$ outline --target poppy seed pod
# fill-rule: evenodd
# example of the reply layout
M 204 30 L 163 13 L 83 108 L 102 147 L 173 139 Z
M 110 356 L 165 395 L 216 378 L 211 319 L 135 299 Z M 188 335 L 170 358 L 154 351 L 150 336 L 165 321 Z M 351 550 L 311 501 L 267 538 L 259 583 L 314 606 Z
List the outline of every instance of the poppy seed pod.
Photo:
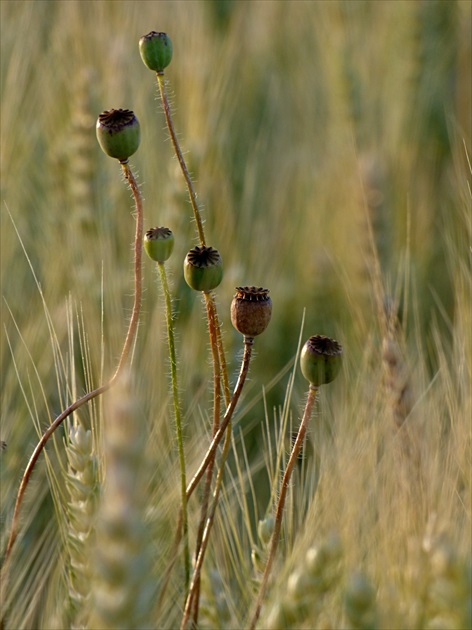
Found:
M 321 385 L 326 384 L 334 380 L 340 369 L 343 350 L 342 346 L 335 340 L 322 335 L 317 335 L 309 338 L 302 349 L 300 359 L 300 364 L 303 375 L 313 386 L 317 387 Z
M 125 109 L 111 109 L 100 114 L 96 124 L 96 133 L 98 141 L 103 151 L 109 156 L 117 159 L 123 163 L 127 162 L 130 156 L 136 152 L 140 143 L 140 125 L 133 111 Z
M 142 60 L 147 67 L 155 72 L 162 73 L 169 64 L 172 58 L 173 49 L 171 40 L 166 33 L 152 31 L 139 39 L 139 49 Z
M 248 337 L 254 337 L 262 333 L 266 328 L 270 322 L 272 311 L 272 302 L 269 296 L 269 290 L 259 287 L 250 286 L 252 287 L 236 287 L 237 293 L 234 295 L 231 306 L 231 320 L 234 327 L 242 334 Z
M 163 227 L 156 227 L 146 231 L 144 238 L 144 248 L 149 258 L 159 263 L 162 263 L 168 260 L 172 253 L 174 246 L 174 237 L 172 232 L 169 228 Z
M 187 283 L 193 290 L 207 292 L 212 290 L 220 284 L 223 276 L 223 269 L 221 256 L 217 250 L 212 247 L 204 246 L 196 246 L 189 251 L 184 262 L 184 276 Z

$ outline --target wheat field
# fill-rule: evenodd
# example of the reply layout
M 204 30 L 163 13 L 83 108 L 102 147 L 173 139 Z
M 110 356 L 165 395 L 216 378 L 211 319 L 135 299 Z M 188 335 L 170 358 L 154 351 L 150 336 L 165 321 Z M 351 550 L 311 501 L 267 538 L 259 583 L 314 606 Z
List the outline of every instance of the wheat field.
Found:
M 255 355 L 233 425 L 232 445 L 202 577 L 199 628 L 246 628 L 255 603 L 273 507 L 308 390 L 297 363 L 301 342 L 318 333 L 338 339 L 344 347 L 342 371 L 334 383 L 321 389 L 305 446 L 290 487 L 280 545 L 258 628 L 466 629 L 472 627 L 471 502 L 472 355 L 471 72 L 472 8 L 467 1 L 113 0 L 1 1 L 1 425 L 0 429 L 1 553 L 6 549 L 19 481 L 40 434 L 70 402 L 103 382 L 114 371 L 132 308 L 133 203 L 116 163 L 101 152 L 94 133 L 98 113 L 111 108 L 132 108 L 141 122 L 141 146 L 131 159 L 144 197 L 145 228 L 166 225 L 175 233 L 175 251 L 167 264 L 174 304 L 179 381 L 188 471 L 194 471 L 207 448 L 213 411 L 210 353 L 202 302 L 183 280 L 182 265 L 186 252 L 197 243 L 191 209 L 166 126 L 155 78 L 139 59 L 138 38 L 152 30 L 168 32 L 173 44 L 173 59 L 165 73 L 175 125 L 199 197 L 209 244 L 221 251 L 225 274 L 216 294 L 232 387 L 243 355 L 241 336 L 231 326 L 229 305 L 237 285 L 268 287 L 274 305 L 271 324 L 255 345 Z M 21 526 L 0 601 L 5 628 L 179 628 L 185 594 L 182 562 L 178 559 L 164 597 L 159 599 L 170 558 L 179 507 L 179 472 L 170 389 L 163 297 L 153 264 L 143 261 L 144 301 L 130 369 L 119 386 L 73 414 L 55 434 L 35 468 L 21 513 Z M 190 542 L 194 542 L 199 512 L 198 498 L 188 501 Z M 87 531 L 86 539 L 74 529 L 79 521 Z M 123 532 L 116 505 L 123 506 Z

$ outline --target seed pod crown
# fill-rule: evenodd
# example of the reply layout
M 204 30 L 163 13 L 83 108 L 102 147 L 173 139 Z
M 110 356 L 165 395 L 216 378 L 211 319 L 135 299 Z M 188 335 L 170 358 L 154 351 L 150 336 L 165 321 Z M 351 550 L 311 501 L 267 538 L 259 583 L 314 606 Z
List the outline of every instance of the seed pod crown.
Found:
M 189 251 L 184 262 L 184 276 L 188 285 L 195 290 L 207 292 L 217 287 L 221 282 L 223 275 L 223 268 L 221 255 L 215 248 L 208 246 L 196 246 Z
M 96 127 L 96 133 L 98 141 L 103 151 L 111 157 L 115 158 L 124 163 L 137 151 L 140 143 L 140 127 L 139 122 L 133 111 L 126 109 L 112 109 L 103 112 L 98 116 Z
M 156 262 L 162 263 L 166 261 L 172 253 L 174 246 L 174 237 L 172 231 L 166 227 L 156 227 L 148 230 L 145 235 L 144 240 L 144 248 L 149 257 Z

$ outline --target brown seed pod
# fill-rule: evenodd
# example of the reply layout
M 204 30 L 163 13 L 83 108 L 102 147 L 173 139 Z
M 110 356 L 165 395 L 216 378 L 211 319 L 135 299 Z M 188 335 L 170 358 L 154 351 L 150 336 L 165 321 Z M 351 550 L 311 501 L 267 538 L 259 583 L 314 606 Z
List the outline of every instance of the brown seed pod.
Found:
M 268 294 L 270 290 L 260 287 L 251 286 L 249 287 L 236 287 L 237 293 L 234 295 L 231 306 L 231 320 L 233 325 L 239 332 L 248 337 L 254 337 L 262 333 L 266 328 L 270 321 L 272 312 L 272 301 Z

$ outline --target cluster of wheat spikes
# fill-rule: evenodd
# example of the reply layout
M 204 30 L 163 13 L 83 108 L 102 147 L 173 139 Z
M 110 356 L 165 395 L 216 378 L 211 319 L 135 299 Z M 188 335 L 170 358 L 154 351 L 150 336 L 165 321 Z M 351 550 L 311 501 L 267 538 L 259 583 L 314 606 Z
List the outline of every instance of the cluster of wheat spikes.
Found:
M 228 311 L 235 330 L 242 336 L 241 363 L 234 386 L 228 366 L 216 290 L 223 278 L 222 254 L 209 244 L 193 180 L 174 128 L 165 72 L 173 57 L 172 42 L 166 33 L 152 31 L 138 42 L 141 59 L 155 74 L 161 104 L 173 150 L 188 193 L 198 243 L 185 256 L 182 276 L 189 289 L 201 295 L 207 328 L 210 364 L 192 361 L 175 328 L 175 299 L 167 265 L 180 234 L 165 226 L 144 227 L 145 203 L 129 159 L 140 147 L 141 125 L 132 109 L 110 109 L 99 115 L 95 129 L 101 149 L 118 163 L 134 201 L 134 297 L 128 328 L 114 371 L 96 386 L 84 313 L 69 300 L 66 307 L 69 341 L 67 356 L 62 354 L 40 282 L 24 248 L 46 314 L 56 361 L 60 412 L 46 428 L 35 404 L 28 411 L 35 420 L 39 439 L 19 483 L 14 508 L 3 511 L 0 628 L 28 628 L 252 628 L 467 629 L 472 627 L 472 565 L 470 561 L 471 487 L 470 466 L 471 366 L 470 268 L 462 262 L 455 271 L 457 319 L 450 331 L 455 340 L 452 358 L 438 333 L 435 345 L 439 369 L 430 383 L 422 362 L 409 354 L 398 291 L 389 288 L 384 271 L 388 228 L 382 224 L 382 174 L 378 164 L 361 163 L 360 176 L 365 212 L 363 217 L 364 255 L 378 334 L 367 335 L 361 351 L 345 358 L 341 344 L 326 335 L 313 335 L 302 345 L 303 325 L 295 356 L 263 391 L 262 454 L 251 453 L 239 420 L 250 385 L 247 380 L 256 340 L 270 324 L 273 304 L 267 288 L 239 283 Z M 170 388 L 148 401 L 137 393 L 140 379 L 148 379 L 153 390 L 153 371 L 138 365 L 139 347 L 160 331 L 139 329 L 143 303 L 152 305 L 156 297 L 164 303 L 158 326 L 166 337 Z M 89 145 L 77 131 L 73 199 L 78 208 L 91 205 Z M 211 406 L 206 408 L 184 396 L 180 377 L 194 375 L 196 386 L 211 381 Z M 359 81 L 348 54 L 343 60 L 353 120 L 361 117 Z M 297 366 L 309 384 L 303 412 L 292 417 L 291 402 Z M 154 262 L 160 290 L 143 298 L 142 252 Z M 270 410 L 266 394 L 293 366 L 282 406 Z M 327 397 L 324 386 L 341 372 L 350 378 L 332 385 L 349 391 L 333 400 Z M 79 213 L 75 218 L 83 243 L 91 236 L 89 215 Z M 189 441 L 188 423 L 197 417 L 204 429 Z M 448 420 L 429 425 L 424 420 L 440 409 Z M 23 391 L 28 392 L 33 383 L 14 365 Z M 46 465 L 49 485 L 37 484 L 39 465 Z M 209 211 L 211 242 L 218 233 L 218 222 Z M 86 394 L 77 395 L 77 370 L 83 378 Z M 0 458 L 8 458 L 11 445 L 1 441 Z M 319 401 L 321 410 L 309 436 L 309 425 Z M 344 19 L 349 13 L 348 2 L 339 15 Z M 359 123 L 359 147 L 365 141 Z

